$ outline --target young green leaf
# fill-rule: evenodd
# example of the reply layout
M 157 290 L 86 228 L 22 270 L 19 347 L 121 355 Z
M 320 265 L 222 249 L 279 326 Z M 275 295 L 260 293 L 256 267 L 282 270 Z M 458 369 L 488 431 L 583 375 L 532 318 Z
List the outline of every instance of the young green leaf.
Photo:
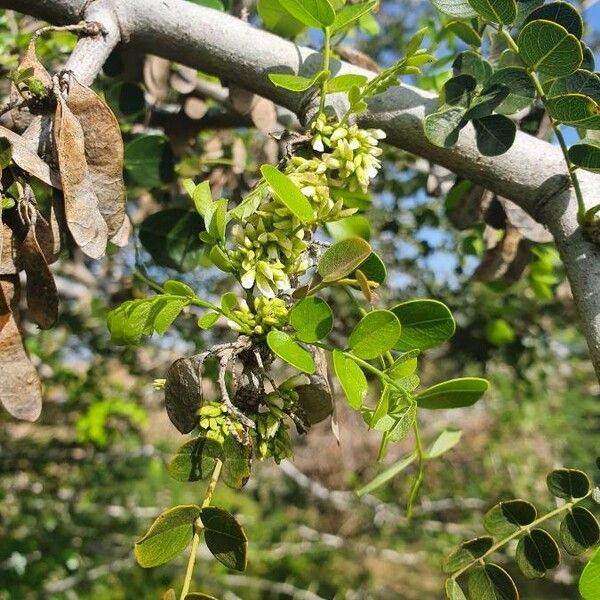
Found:
M 185 298 L 169 298 L 155 315 L 153 321 L 153 327 L 158 335 L 164 335 L 184 308 L 189 304 L 189 300 Z
M 600 600 L 600 548 L 598 548 L 589 563 L 585 567 L 579 581 L 579 591 L 584 600 Z
M 310 223 L 313 219 L 313 212 L 311 204 L 307 198 L 294 183 L 289 177 L 271 165 L 263 165 L 261 168 L 261 173 L 280 201 L 303 223 Z
M 309 27 L 314 27 L 319 29 L 331 26 L 334 22 L 335 18 L 335 12 L 329 0 L 286 0 L 281 4 L 291 15 Z
M 368 1 L 357 4 L 351 4 L 347 5 L 340 10 L 335 17 L 335 19 L 331 27 L 331 32 L 334 33 L 350 25 L 372 10 L 377 4 L 377 0 L 366 0 Z
M 258 0 L 257 5 L 257 10 L 265 28 L 269 31 L 286 38 L 293 38 L 305 30 L 306 25 L 292 16 L 282 5 L 281 0 Z
M 277 330 L 271 330 L 267 335 L 267 343 L 269 347 L 278 357 L 300 370 L 309 374 L 314 374 L 316 367 L 312 354 L 306 350 L 296 342 L 287 333 Z
M 462 589 L 454 578 L 450 578 L 446 580 L 445 589 L 448 600 L 467 600 L 465 595 Z
M 401 334 L 401 327 L 400 322 L 393 312 L 385 310 L 376 310 L 366 314 L 356 326 L 349 337 L 348 343 L 351 350 L 357 357 L 368 360 L 378 357 L 393 348 Z
M 351 273 L 365 261 L 371 253 L 371 247 L 364 239 L 356 237 L 351 237 L 343 240 L 334 244 L 324 252 L 320 260 L 317 270 L 323 281 L 327 283 L 334 282 L 345 277 Z
M 198 319 L 197 324 L 202 329 L 207 330 L 213 327 L 220 317 L 220 314 L 215 312 L 209 312 Z
M 179 296 L 187 298 L 195 298 L 196 294 L 192 288 L 186 284 L 182 282 L 175 280 L 168 280 L 163 284 L 163 289 L 165 294 L 169 294 L 175 296 Z
M 402 333 L 395 347 L 396 349 L 404 352 L 414 349 L 424 350 L 438 346 L 447 340 L 455 333 L 456 325 L 452 314 L 446 305 L 438 301 L 428 300 L 414 300 L 402 303 L 392 308 L 392 312 L 397 316 L 402 326 Z
M 223 449 L 220 443 L 214 440 L 202 437 L 199 437 L 187 442 L 179 448 L 168 464 L 167 469 L 169 473 L 175 480 L 185 482 L 192 482 L 208 478 L 214 470 L 217 460 L 222 457 Z
M 147 533 L 135 544 L 134 551 L 137 562 L 144 568 L 156 567 L 169 561 L 185 549 L 191 541 L 193 534 L 194 523 L 200 515 L 201 509 L 195 505 L 181 505 L 170 509 L 162 513 L 151 526 Z
M 192 198 L 197 212 L 203 217 L 205 217 L 208 207 L 212 205 L 213 201 L 209 181 L 204 181 L 197 185 L 193 191 Z
M 290 312 L 290 323 L 296 329 L 296 333 L 297 338 L 304 342 L 311 343 L 319 341 L 326 337 L 331 332 L 333 325 L 333 312 L 327 303 L 323 300 L 315 296 L 311 296 L 304 299 L 294 306 Z
M 363 371 L 353 360 L 345 356 L 344 353 L 338 350 L 334 350 L 333 355 L 333 360 L 334 370 L 350 406 L 358 411 L 363 405 L 368 389 L 368 383 Z
M 347 92 L 354 86 L 361 88 L 361 87 L 365 85 L 368 80 L 366 76 L 353 74 L 346 74 L 337 76 L 330 80 L 327 85 L 327 92 L 330 93 Z
M 477 402 L 487 390 L 489 385 L 486 379 L 466 377 L 449 380 L 433 386 L 425 390 L 416 396 L 416 400 L 419 407 L 430 409 L 447 409 L 465 407 L 470 406 Z
M 438 458 L 456 446 L 462 437 L 462 431 L 458 430 L 444 430 L 433 443 L 429 448 L 426 454 L 427 459 Z
M 387 374 L 394 379 L 403 379 L 413 374 L 417 367 L 417 359 L 419 354 L 419 350 L 412 350 L 403 354 L 403 355 L 396 359 L 392 366 L 387 369 Z
M 234 517 L 223 509 L 209 506 L 202 509 L 200 516 L 203 525 L 206 544 L 211 553 L 223 564 L 228 567 L 240 571 L 244 571 L 247 564 L 247 538 L 242 528 Z
M 272 73 L 268 75 L 271 82 L 277 87 L 297 92 L 302 92 L 307 90 L 320 82 L 323 78 L 327 76 L 327 71 L 321 71 L 311 78 L 290 74 L 286 74 Z

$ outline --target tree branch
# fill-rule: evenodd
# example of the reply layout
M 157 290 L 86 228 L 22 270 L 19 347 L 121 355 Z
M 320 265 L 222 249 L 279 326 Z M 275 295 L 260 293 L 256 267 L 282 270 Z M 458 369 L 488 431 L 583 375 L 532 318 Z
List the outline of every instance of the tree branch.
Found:
M 60 0 L 0 0 L 0 8 L 12 9 L 57 24 L 78 23 L 86 6 L 85 19 L 99 21 L 111 34 L 102 41 L 81 40 L 68 65 L 79 79 L 90 83 L 115 42 L 117 28 L 120 40 L 143 52 L 154 54 L 209 73 L 268 98 L 305 118 L 308 109 L 305 96 L 272 86 L 267 76 L 270 71 L 309 74 L 318 71 L 320 59 L 317 53 L 258 29 L 229 15 L 179 0 Z M 387 132 L 389 143 L 439 164 L 518 204 L 552 232 L 566 268 L 596 371 L 600 377 L 600 247 L 586 239 L 577 223 L 577 205 L 568 181 L 564 163 L 559 148 L 520 132 L 511 150 L 500 157 L 484 157 L 478 152 L 472 127 L 463 131 L 456 146 L 449 149 L 434 147 L 424 135 L 423 120 L 438 104 L 435 96 L 409 86 L 400 86 L 372 99 L 366 112 L 360 116 L 360 125 L 381 128 Z M 600 188 L 600 176 L 582 172 L 580 178 L 589 206 L 598 202 L 594 192 Z M 333 72 L 363 74 L 371 78 L 373 73 L 342 62 L 333 62 Z M 339 103 L 340 97 L 330 96 L 330 102 Z

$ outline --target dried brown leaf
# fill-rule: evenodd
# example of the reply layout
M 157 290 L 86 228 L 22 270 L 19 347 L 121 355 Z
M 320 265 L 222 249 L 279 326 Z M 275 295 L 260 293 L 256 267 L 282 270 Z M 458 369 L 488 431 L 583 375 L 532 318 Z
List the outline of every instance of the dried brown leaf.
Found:
M 99 204 L 85 158 L 84 133 L 80 123 L 63 99 L 59 96 L 55 113 L 54 136 L 64 196 L 65 217 L 70 231 L 75 241 L 81 248 L 83 252 L 92 258 L 99 258 L 104 255 L 108 236 L 108 227 L 99 210 Z
M 171 365 L 167 371 L 165 387 L 165 405 L 170 420 L 181 433 L 186 434 L 190 432 L 195 428 L 198 421 L 197 411 L 203 403 L 202 376 L 203 363 L 207 355 L 203 353 L 192 357 L 180 358 Z
M 1 240 L 0 245 L 0 276 L 5 275 L 13 275 L 18 273 L 21 269 L 19 258 L 17 252 L 17 246 L 13 230 L 7 223 L 1 222 L 0 225 L 0 236 Z
M 52 327 L 58 318 L 58 294 L 55 281 L 36 238 L 36 229 L 31 225 L 20 247 L 20 255 L 27 278 L 27 304 L 33 320 L 41 329 L 48 329 Z
M 5 137 L 12 143 L 12 158 L 15 164 L 22 169 L 43 182 L 56 188 L 62 189 L 59 174 L 36 154 L 30 150 L 27 144 L 21 136 L 6 128 L 0 125 L 0 136 Z
M 2 372 L 2 383 L 0 387 L 0 401 L 6 410 L 16 418 L 34 422 L 40 416 L 42 403 L 41 396 L 41 385 L 36 371 L 25 351 L 22 339 L 11 307 L 16 305 L 18 300 L 18 277 L 0 277 L 0 372 Z
M 108 235 L 110 239 L 120 232 L 125 218 L 126 198 L 123 171 L 124 149 L 119 124 L 111 110 L 93 90 L 80 84 L 75 78 L 71 77 L 66 104 L 80 124 L 83 131 L 85 155 L 89 176 L 98 200 L 98 207 L 108 227 Z

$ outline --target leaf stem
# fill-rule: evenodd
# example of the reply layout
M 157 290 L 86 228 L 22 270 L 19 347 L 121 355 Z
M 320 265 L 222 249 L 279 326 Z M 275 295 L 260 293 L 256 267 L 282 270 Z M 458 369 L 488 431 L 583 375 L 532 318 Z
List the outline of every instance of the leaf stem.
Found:
M 578 223 L 581 225 L 585 224 L 589 218 L 587 213 L 584 199 L 579 180 L 576 171 L 577 167 L 572 163 L 569 157 L 567 144 L 560 128 L 560 124 L 549 115 L 550 122 L 564 158 L 576 198 L 578 207 L 577 216 Z M 539 99 L 546 108 L 547 100 L 546 94 L 540 81 L 533 69 L 529 68 L 526 71 L 537 92 Z M 519 55 L 519 47 L 508 31 L 504 29 L 501 26 L 497 29 L 499 34 L 503 37 L 512 51 Z
M 593 493 L 593 487 L 586 495 L 578 499 L 573 499 L 559 507 L 540 517 L 525 527 L 521 527 L 516 531 L 496 543 L 487 551 L 481 556 L 473 560 L 467 565 L 459 570 L 450 577 L 456 579 L 473 566 L 481 562 L 486 558 L 520 535 L 528 533 L 533 529 L 545 522 L 564 512 L 569 511 L 575 506 L 590 497 Z
M 407 503 L 406 512 L 407 519 L 410 520 L 412 516 L 415 500 L 424 478 L 424 472 L 425 456 L 421 439 L 418 421 L 415 419 L 413 426 L 416 447 L 415 450 L 417 457 L 418 464 L 417 465 L 417 473 L 413 482 Z
M 203 526 L 199 518 L 194 525 L 194 532 L 192 540 L 192 544 L 184 581 L 180 597 L 180 600 L 185 600 L 185 597 L 188 595 L 191 584 L 198 548 L 203 530 Z M 221 460 L 217 459 L 207 490 L 207 492 L 202 504 L 202 509 L 210 505 L 220 476 L 223 464 Z
M 321 84 L 320 101 L 319 114 L 324 114 L 325 110 L 326 99 L 328 83 L 331 52 L 331 31 L 329 27 L 324 27 L 324 33 L 323 66 L 323 71 L 327 72 L 327 74 L 322 80 Z

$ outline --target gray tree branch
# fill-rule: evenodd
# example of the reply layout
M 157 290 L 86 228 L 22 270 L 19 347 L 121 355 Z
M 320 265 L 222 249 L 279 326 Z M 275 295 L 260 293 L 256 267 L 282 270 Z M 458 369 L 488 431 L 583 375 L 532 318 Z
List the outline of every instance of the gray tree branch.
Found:
M 10 0 L 0 0 L 0 8 L 12 9 L 57 24 L 75 23 L 84 18 L 100 22 L 108 33 L 104 40 L 81 40 L 68 63 L 78 78 L 86 82 L 92 81 L 117 40 L 143 52 L 157 55 L 209 73 L 268 98 L 305 118 L 312 107 L 306 96 L 273 87 L 267 76 L 269 72 L 314 73 L 320 65 L 320 56 L 312 50 L 298 46 L 228 15 L 180 0 Z M 600 378 L 600 247 L 586 239 L 576 221 L 576 199 L 569 186 L 564 162 L 557 147 L 520 132 L 511 150 L 500 157 L 484 157 L 478 152 L 472 128 L 463 131 L 456 146 L 449 149 L 434 147 L 425 137 L 423 127 L 424 117 L 436 108 L 437 97 L 404 84 L 370 100 L 368 110 L 359 117 L 363 126 L 383 128 L 387 133 L 389 143 L 439 164 L 516 203 L 552 232 L 566 268 L 596 371 Z M 599 203 L 595 193 L 600 187 L 600 176 L 589 173 L 580 173 L 582 185 L 589 206 Z M 336 72 L 374 74 L 339 61 L 332 66 Z M 332 95 L 331 100 L 335 105 L 342 100 Z

